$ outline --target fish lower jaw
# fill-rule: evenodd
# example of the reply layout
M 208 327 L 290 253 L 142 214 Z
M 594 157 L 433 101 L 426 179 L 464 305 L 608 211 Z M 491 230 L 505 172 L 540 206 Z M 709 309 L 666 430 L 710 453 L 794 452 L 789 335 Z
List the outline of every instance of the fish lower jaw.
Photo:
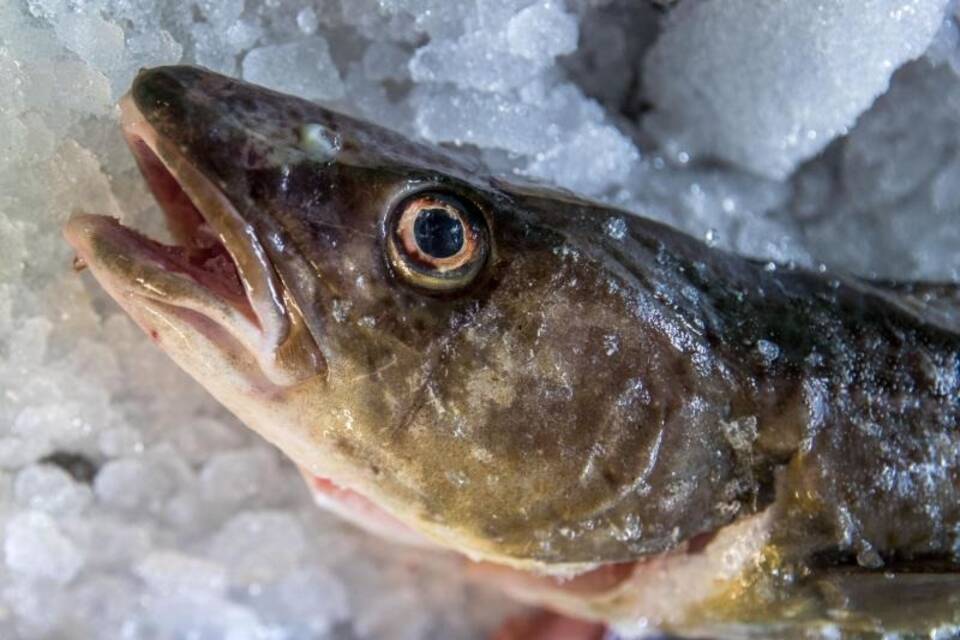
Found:
M 212 367 L 228 376 L 229 384 L 246 389 L 274 387 L 257 363 L 250 345 L 258 341 L 259 330 L 247 315 L 188 276 L 171 271 L 131 248 L 149 240 L 133 237 L 136 233 L 109 217 L 82 214 L 71 217 L 64 229 L 65 236 L 76 251 L 79 262 L 91 271 L 94 278 L 155 344 L 174 359 L 180 366 L 206 385 L 204 370 Z
M 189 356 L 192 349 L 198 355 L 214 348 L 220 355 L 215 359 L 238 364 L 238 371 L 256 387 L 277 383 L 270 374 L 273 358 L 272 338 L 264 334 L 257 317 L 245 294 L 229 281 L 222 271 L 208 269 L 192 260 L 187 249 L 154 241 L 106 216 L 79 214 L 72 216 L 63 230 L 80 261 L 148 335 L 167 352 L 177 349 L 186 350 L 177 361 Z

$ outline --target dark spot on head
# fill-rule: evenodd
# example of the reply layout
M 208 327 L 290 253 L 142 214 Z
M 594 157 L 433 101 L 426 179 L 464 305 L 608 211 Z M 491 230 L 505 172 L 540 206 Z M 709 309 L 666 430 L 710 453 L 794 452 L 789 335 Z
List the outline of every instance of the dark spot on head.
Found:
M 150 333 L 150 335 L 151 339 L 155 340 L 155 341 L 159 339 L 159 335 L 156 329 L 151 329 L 149 333 Z
M 61 451 L 62 452 L 55 452 L 39 460 L 39 464 L 50 464 L 59 467 L 65 471 L 75 480 L 82 483 L 90 484 L 98 471 L 97 465 L 87 457 L 81 454 Z
M 334 441 L 334 445 L 337 450 L 347 456 L 353 456 L 356 452 L 356 448 L 353 442 L 346 438 L 342 437 L 337 437 Z
M 612 470 L 608 468 L 604 468 L 601 474 L 603 478 L 609 485 L 614 487 L 619 485 L 619 478 L 617 474 Z

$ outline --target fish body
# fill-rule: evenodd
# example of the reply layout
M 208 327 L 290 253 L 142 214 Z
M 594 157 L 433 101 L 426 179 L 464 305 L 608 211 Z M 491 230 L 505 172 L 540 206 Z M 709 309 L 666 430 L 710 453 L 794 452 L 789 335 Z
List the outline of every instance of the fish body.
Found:
M 470 157 L 420 143 L 311 103 L 190 66 L 143 70 L 122 105 L 125 135 L 166 215 L 176 246 L 161 245 L 105 217 L 81 215 L 69 221 L 65 234 L 97 278 L 154 340 L 228 408 L 298 463 L 321 497 L 352 519 L 411 543 L 458 551 L 519 597 L 633 633 L 650 625 L 688 631 L 744 622 L 820 624 L 840 600 L 865 611 L 848 624 L 900 628 L 883 616 L 895 587 L 856 590 L 895 566 L 900 586 L 927 579 L 928 592 L 946 594 L 920 626 L 958 623 L 955 555 L 960 533 L 960 321 L 951 285 L 873 282 L 751 260 L 714 248 L 664 225 L 559 191 L 490 177 Z

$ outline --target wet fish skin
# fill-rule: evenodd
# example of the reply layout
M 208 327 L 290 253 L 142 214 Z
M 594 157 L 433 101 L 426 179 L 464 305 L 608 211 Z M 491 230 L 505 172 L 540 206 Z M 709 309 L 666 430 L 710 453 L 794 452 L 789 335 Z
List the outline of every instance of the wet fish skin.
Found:
M 330 477 L 366 496 L 408 525 L 469 556 L 555 574 L 639 559 L 709 536 L 763 511 L 774 525 L 769 547 L 782 557 L 815 563 L 824 554 L 873 567 L 893 559 L 952 561 L 959 529 L 958 316 L 944 296 L 956 287 L 940 285 L 941 302 L 924 302 L 925 284 L 880 283 L 768 265 L 712 248 L 666 226 L 557 191 L 490 178 L 466 155 L 418 144 L 391 132 L 307 102 L 191 67 L 162 67 L 140 73 L 130 93 L 141 115 L 177 153 L 175 165 L 200 174 L 227 197 L 282 286 L 276 306 L 291 320 L 282 326 L 297 339 L 276 341 L 297 383 L 248 387 L 235 382 L 253 369 L 247 358 L 218 356 L 193 346 L 215 339 L 179 327 L 177 360 L 237 414 L 311 472 Z M 394 209 L 412 194 L 448 195 L 478 216 L 490 238 L 479 277 L 452 291 L 431 291 L 406 279 L 385 250 Z M 121 282 L 153 272 L 127 269 L 139 241 L 133 236 L 118 245 L 88 220 L 67 233 L 90 239 L 82 257 L 96 274 Z
M 448 529 L 472 552 L 532 561 L 541 566 L 619 561 L 663 550 L 773 504 L 782 511 L 781 535 L 802 537 L 806 545 L 895 554 L 944 554 L 956 546 L 958 470 L 957 367 L 960 344 L 955 328 L 929 322 L 895 288 L 765 264 L 725 253 L 664 226 L 555 191 L 488 179 L 474 162 L 306 102 L 186 66 L 142 72 L 132 94 L 149 121 L 224 191 L 264 243 L 274 267 L 301 311 L 335 378 L 339 367 L 370 376 L 353 394 L 338 390 L 329 405 L 356 415 L 349 431 L 332 424 L 329 411 L 317 417 L 341 457 L 360 471 L 364 484 L 408 507 L 407 518 Z M 401 197 L 421 190 L 449 191 L 481 208 L 492 232 L 492 255 L 480 281 L 453 295 L 433 296 L 399 283 L 382 253 L 384 216 Z M 300 137 L 304 123 L 316 123 L 339 151 L 320 159 L 303 148 Z

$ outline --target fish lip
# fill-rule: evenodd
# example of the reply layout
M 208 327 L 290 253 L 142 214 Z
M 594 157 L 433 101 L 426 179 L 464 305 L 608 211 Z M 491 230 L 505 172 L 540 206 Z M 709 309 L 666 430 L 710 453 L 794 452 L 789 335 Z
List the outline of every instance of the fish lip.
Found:
M 119 302 L 121 296 L 134 297 L 157 312 L 190 311 L 180 319 L 203 316 L 217 324 L 253 355 L 266 378 L 278 385 L 294 384 L 304 378 L 304 367 L 294 372 L 278 360 L 278 350 L 291 333 L 290 298 L 252 224 L 245 220 L 223 190 L 187 159 L 182 149 L 159 133 L 140 109 L 130 92 L 120 100 L 122 133 L 158 203 L 164 211 L 171 231 L 180 246 L 165 246 L 106 216 L 74 215 L 65 227 L 64 233 L 82 261 L 92 265 L 99 262 L 103 269 L 93 268 L 99 280 L 112 280 L 108 289 Z M 200 215 L 232 262 L 243 293 L 231 292 L 222 286 L 224 273 L 191 271 L 177 250 L 191 247 L 190 232 L 175 228 L 177 203 L 159 185 L 158 179 L 170 182 L 170 177 L 188 201 L 194 215 Z M 314 365 L 323 361 L 319 353 L 314 353 Z M 124 307 L 137 319 L 130 306 Z
M 190 163 L 179 148 L 160 134 L 139 109 L 131 93 L 127 93 L 120 101 L 122 132 L 141 169 L 144 161 L 142 143 L 165 168 L 190 199 L 197 211 L 219 236 L 220 240 L 232 258 L 263 332 L 276 335 L 275 343 L 283 340 L 286 327 L 282 285 L 274 273 L 269 259 L 252 226 L 240 216 L 235 206 L 222 190 Z M 158 198 L 159 204 L 166 209 L 167 204 Z

